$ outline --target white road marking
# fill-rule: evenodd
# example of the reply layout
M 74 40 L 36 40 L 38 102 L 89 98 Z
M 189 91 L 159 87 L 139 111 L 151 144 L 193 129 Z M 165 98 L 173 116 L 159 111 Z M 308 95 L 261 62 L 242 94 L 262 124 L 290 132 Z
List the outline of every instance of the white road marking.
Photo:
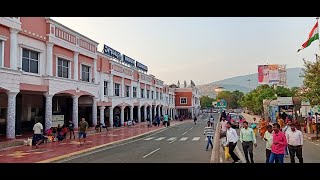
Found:
M 182 134 L 183 135 L 184 135 L 188 132 L 187 131 Z
M 168 144 L 171 144 L 177 140 L 177 138 L 175 139 Z
M 151 137 L 144 139 L 144 140 L 148 141 L 146 140 L 150 140 L 154 138 L 155 137 Z
M 159 141 L 160 141 L 166 138 L 164 137 L 160 137 L 154 140 Z
M 207 141 L 208 139 L 206 136 L 205 140 Z
M 154 153 L 159 150 L 161 149 L 159 148 L 155 150 L 144 156 L 142 157 L 145 158 L 150 155 Z
M 166 140 L 168 141 L 172 141 L 176 139 L 176 137 L 172 137 L 168 139 Z
M 220 159 L 220 163 L 223 163 L 223 158 L 221 154 Z
M 192 130 L 194 128 L 192 127 L 189 129 Z
M 193 141 L 197 141 L 201 138 L 199 137 L 195 137 L 191 140 Z
M 178 141 L 184 141 L 188 139 L 188 137 L 183 137 Z

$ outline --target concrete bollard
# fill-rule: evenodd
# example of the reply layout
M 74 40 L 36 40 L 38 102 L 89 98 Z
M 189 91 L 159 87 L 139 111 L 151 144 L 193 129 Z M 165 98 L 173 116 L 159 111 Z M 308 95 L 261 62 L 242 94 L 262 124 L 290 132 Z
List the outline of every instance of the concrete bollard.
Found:
M 220 122 L 221 121 L 217 120 L 217 124 L 215 129 L 215 133 L 214 140 L 213 149 L 211 157 L 211 159 L 210 163 L 220 163 L 220 134 L 221 130 L 220 126 Z

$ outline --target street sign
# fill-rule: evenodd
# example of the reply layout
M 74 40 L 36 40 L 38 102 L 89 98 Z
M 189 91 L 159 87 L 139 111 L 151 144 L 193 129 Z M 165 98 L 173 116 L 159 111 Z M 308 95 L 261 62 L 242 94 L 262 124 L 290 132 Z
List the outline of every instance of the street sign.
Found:
M 227 104 L 226 100 L 222 99 L 220 100 L 218 100 L 217 103 L 217 107 L 220 108 L 227 108 Z

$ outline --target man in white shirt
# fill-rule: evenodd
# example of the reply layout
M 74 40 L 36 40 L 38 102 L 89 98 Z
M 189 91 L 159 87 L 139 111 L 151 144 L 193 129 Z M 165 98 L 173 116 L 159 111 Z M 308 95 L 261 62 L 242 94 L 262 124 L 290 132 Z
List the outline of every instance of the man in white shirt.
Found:
M 225 118 L 222 118 L 221 125 L 221 133 L 223 133 L 227 131 L 227 122 Z
M 38 145 L 42 142 L 43 138 L 42 140 L 43 125 L 38 121 L 34 126 L 33 129 L 34 133 L 33 138 L 33 142 L 32 144 L 36 146 L 37 149 L 38 147 Z
M 272 132 L 273 130 L 271 125 L 267 125 L 267 130 L 264 135 L 264 141 L 266 141 L 266 163 L 269 163 L 269 161 L 271 153 L 271 146 L 273 142 L 273 137 Z
M 229 153 L 232 158 L 234 162 L 232 163 L 239 163 L 240 161 L 240 160 L 236 154 L 235 155 L 234 150 L 237 144 L 238 139 L 239 139 L 235 129 L 231 128 L 231 122 L 227 122 L 227 126 L 226 139 L 227 147 L 229 147 Z
M 295 124 L 291 124 L 291 131 L 287 131 L 286 134 L 286 139 L 287 139 L 290 156 L 291 163 L 295 163 L 295 154 L 299 160 L 299 163 L 303 163 L 302 151 L 303 141 L 303 135 L 301 131 L 296 129 L 296 125 Z

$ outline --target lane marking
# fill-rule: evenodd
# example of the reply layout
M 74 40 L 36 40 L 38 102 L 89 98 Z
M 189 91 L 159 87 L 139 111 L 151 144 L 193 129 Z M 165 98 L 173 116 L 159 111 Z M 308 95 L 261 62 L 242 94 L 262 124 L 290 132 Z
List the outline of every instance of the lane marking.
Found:
M 176 139 L 178 137 L 172 137 L 168 139 L 166 140 L 168 141 L 172 141 Z
M 141 158 L 145 158 L 159 150 L 161 149 L 159 148 L 155 150 L 144 156 Z
M 139 141 L 143 140 L 145 138 L 139 138 L 138 137 L 145 135 L 148 137 L 155 135 L 168 130 L 175 127 L 176 126 L 184 124 L 189 122 L 183 122 L 181 123 L 176 123 L 169 127 L 170 128 L 157 129 L 147 132 L 134 136 L 121 140 L 109 143 L 96 146 L 91 148 L 78 151 L 60 156 L 55 157 L 48 159 L 36 162 L 37 163 L 48 163 L 52 162 L 59 163 L 67 162 L 72 160 L 82 158 L 82 157 L 101 152 L 106 150 L 111 149 L 129 144 Z M 139 139 L 137 139 L 131 141 L 127 141 L 135 138 Z M 123 143 L 121 142 L 126 141 Z M 146 135 L 148 134 L 150 134 L 150 135 Z
M 192 130 L 194 128 L 192 127 L 189 129 Z
M 197 141 L 200 140 L 200 137 L 195 137 L 191 140 L 193 141 Z
M 223 158 L 221 154 L 220 159 L 220 163 L 223 163 Z
M 183 135 L 184 135 L 188 132 L 187 131 L 182 134 Z
M 164 137 L 160 137 L 154 140 L 159 141 L 160 141 L 166 138 Z
M 171 144 L 177 140 L 177 138 L 175 139 L 168 144 Z
M 188 137 L 183 137 L 178 141 L 184 141 L 188 139 Z
M 143 139 L 147 141 L 153 139 L 155 137 L 150 137 L 145 139 Z

